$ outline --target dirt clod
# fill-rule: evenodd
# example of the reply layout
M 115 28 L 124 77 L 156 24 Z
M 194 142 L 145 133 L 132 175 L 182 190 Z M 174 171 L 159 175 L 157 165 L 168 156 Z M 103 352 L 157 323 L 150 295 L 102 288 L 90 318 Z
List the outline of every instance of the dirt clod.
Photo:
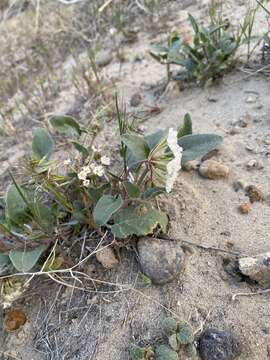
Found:
M 18 309 L 11 309 L 6 315 L 4 321 L 4 326 L 7 331 L 14 331 L 18 329 L 26 323 L 27 319 L 26 315 L 22 310 Z
M 235 335 L 230 332 L 217 330 L 218 329 L 206 329 L 202 334 L 199 341 L 199 350 L 202 360 L 234 360 L 240 355 L 241 351 L 241 347 L 239 341 L 235 336 Z
M 199 172 L 202 176 L 207 178 L 210 179 L 215 179 L 224 178 L 228 177 L 230 172 L 229 167 L 225 165 L 214 160 L 209 160 L 205 161 L 200 165 Z
M 239 209 L 240 213 L 244 214 L 248 214 L 251 210 L 251 206 L 250 203 L 243 203 L 239 205 Z
M 246 189 L 246 193 L 249 198 L 251 203 L 258 202 L 264 202 L 266 199 L 266 194 L 256 186 L 254 185 L 249 185 Z
M 115 267 L 119 264 L 119 262 L 115 255 L 113 250 L 109 247 L 107 247 L 98 252 L 97 251 L 96 257 L 98 261 L 102 264 L 104 268 L 109 269 L 111 269 Z

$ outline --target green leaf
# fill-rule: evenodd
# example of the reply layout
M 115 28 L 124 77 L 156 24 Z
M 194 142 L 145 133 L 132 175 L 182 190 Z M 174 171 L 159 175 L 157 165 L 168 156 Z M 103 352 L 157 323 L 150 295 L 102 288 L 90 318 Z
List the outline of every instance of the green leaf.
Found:
M 193 345 L 195 344 L 188 344 L 185 349 L 185 352 L 188 358 L 194 358 L 197 352 L 196 349 L 197 348 Z
M 128 181 L 124 181 L 123 184 L 124 187 L 127 193 L 129 198 L 131 199 L 135 199 L 140 197 L 140 190 L 138 186 Z
M 150 151 L 146 142 L 143 137 L 133 134 L 126 134 L 121 136 L 121 140 L 127 147 L 135 158 L 137 162 L 140 161 L 146 160 L 148 156 Z
M 179 358 L 177 353 L 173 350 L 168 347 L 169 346 L 163 345 L 159 345 L 161 346 L 158 346 L 155 352 L 156 356 L 156 360 L 178 360 Z
M 186 113 L 184 117 L 184 121 L 183 125 L 178 131 L 178 138 L 188 135 L 191 135 L 192 133 L 192 122 L 191 117 L 189 113 Z
M 33 154 L 36 159 L 40 160 L 44 158 L 49 159 L 53 151 L 54 147 L 54 142 L 51 136 L 50 135 L 45 129 L 41 128 L 37 128 L 34 133 L 32 141 L 32 148 Z
M 152 45 L 150 49 L 150 55 L 156 60 L 161 63 L 165 63 L 167 59 L 169 49 L 166 47 L 161 46 L 157 45 Z
M 18 271 L 23 272 L 27 272 L 29 271 L 35 266 L 43 252 L 46 250 L 46 246 L 42 245 L 35 249 L 36 250 L 27 251 L 11 250 L 9 254 L 10 259 L 13 265 L 16 269 Z
M 149 200 L 159 195 L 166 193 L 166 191 L 165 187 L 153 187 L 148 189 L 144 192 L 143 197 L 145 200 Z
M 23 224 L 29 221 L 30 218 L 28 212 L 28 208 L 26 203 L 21 194 L 25 194 L 24 190 L 20 188 L 19 192 L 18 189 L 13 183 L 8 189 L 6 195 L 6 206 L 5 211 L 6 217 L 16 224 Z
M 113 214 L 121 208 L 123 204 L 123 200 L 122 200 L 121 196 L 115 197 L 111 195 L 103 195 L 99 200 L 96 205 L 93 212 L 94 221 L 95 221 L 97 225 L 102 226 L 106 224 L 109 221 Z
M 177 340 L 178 340 L 180 344 L 185 345 L 190 344 L 192 343 L 194 339 L 192 327 L 187 323 L 184 323 L 179 326 L 179 330 L 177 333 Z
M 9 265 L 11 262 L 9 256 L 9 255 L 4 254 L 0 253 L 0 271 L 5 267 Z
M 129 351 L 130 359 L 133 360 L 143 360 L 145 359 L 145 355 L 146 351 L 145 348 L 143 348 L 133 344 L 131 344 L 130 347 Z
M 166 232 L 167 227 L 168 223 L 168 218 L 166 214 L 159 211 L 152 207 L 150 203 L 137 206 L 130 206 L 126 208 L 122 209 L 113 217 L 114 223 L 111 227 L 113 234 L 118 238 L 125 238 L 131 235 L 143 236 L 144 235 L 152 234 L 155 229 L 159 226 L 163 232 Z
M 176 335 L 175 333 L 171 335 L 168 339 L 169 344 L 173 350 L 176 350 L 174 351 L 178 350 L 179 346 Z
M 78 151 L 83 155 L 87 157 L 89 154 L 89 153 L 88 149 L 79 143 L 74 141 L 72 143 L 77 151 Z
M 190 14 L 189 13 L 188 18 L 192 26 L 195 33 L 198 33 L 199 31 L 199 26 L 197 22 L 194 17 Z
M 34 218 L 37 222 L 43 229 L 45 232 L 50 233 L 52 232 L 54 223 L 55 215 L 51 209 L 45 206 L 45 205 L 38 201 L 36 201 L 32 209 Z
M 165 318 L 162 324 L 163 326 L 164 331 L 167 336 L 169 336 L 176 332 L 178 327 L 178 324 L 176 320 L 170 317 L 166 317 L 168 318 Z
M 223 140 L 221 136 L 216 135 L 212 134 L 199 134 L 195 135 L 190 135 L 184 136 L 178 139 L 178 144 L 183 148 L 182 165 L 183 165 L 188 161 L 194 160 L 205 155 L 210 151 L 216 149 L 220 145 Z
M 82 132 L 82 130 L 79 125 L 77 121 L 73 118 L 69 116 L 54 116 L 49 119 L 49 121 L 50 125 L 56 130 L 60 133 L 63 134 L 71 135 L 75 134 L 80 136 Z
M 96 204 L 100 198 L 101 198 L 104 193 L 109 191 L 111 187 L 110 184 L 111 183 L 106 183 L 99 187 L 91 187 L 91 185 L 88 189 L 88 192 L 90 196 L 94 201 Z
M 164 129 L 166 130 L 159 130 L 156 132 L 152 134 L 148 135 L 144 137 L 145 141 L 147 144 L 150 150 L 152 150 L 165 139 L 168 137 L 168 129 Z

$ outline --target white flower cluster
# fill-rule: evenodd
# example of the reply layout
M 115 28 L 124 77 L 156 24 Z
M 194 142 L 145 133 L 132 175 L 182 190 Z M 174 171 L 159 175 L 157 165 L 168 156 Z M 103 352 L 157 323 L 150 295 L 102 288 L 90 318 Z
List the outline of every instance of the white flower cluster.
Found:
M 111 162 L 110 163 L 110 158 L 106 156 L 102 156 L 100 160 L 101 164 L 99 164 L 96 162 L 94 162 L 86 166 L 83 166 L 81 170 L 78 174 L 78 178 L 81 180 L 82 180 L 84 186 L 87 187 L 89 186 L 90 182 L 88 178 L 86 178 L 90 175 L 94 175 L 100 177 L 102 177 L 104 174 L 104 166 L 109 166 Z
M 173 186 L 176 179 L 178 175 L 179 170 L 181 169 L 181 165 L 182 155 L 183 148 L 178 145 L 177 137 L 177 133 L 174 129 L 170 128 L 168 133 L 167 142 L 168 146 L 172 152 L 174 156 L 174 159 L 170 161 L 167 165 L 167 175 L 166 186 L 166 190 L 168 193 L 171 192 Z

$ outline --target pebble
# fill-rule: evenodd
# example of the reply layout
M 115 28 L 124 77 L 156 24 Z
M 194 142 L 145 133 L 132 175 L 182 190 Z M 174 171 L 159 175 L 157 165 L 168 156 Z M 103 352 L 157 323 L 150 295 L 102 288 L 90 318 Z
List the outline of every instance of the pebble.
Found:
M 184 164 L 183 168 L 186 172 L 187 171 L 197 170 L 200 164 L 201 163 L 197 160 L 190 160 L 192 161 L 188 161 Z
M 233 127 L 229 130 L 229 134 L 232 135 L 236 135 L 240 133 L 241 131 L 240 127 L 239 126 L 235 126 Z
M 141 104 L 142 98 L 141 94 L 137 92 L 138 93 L 133 94 L 130 100 L 130 106 L 134 107 L 138 107 Z
M 229 167 L 225 165 L 214 160 L 207 160 L 203 162 L 202 162 L 199 168 L 199 173 L 204 177 L 210 179 L 214 179 L 225 178 L 229 176 L 230 171 Z
M 228 331 L 222 331 L 215 329 L 207 329 L 201 334 L 199 341 L 199 352 L 202 360 L 233 360 L 237 358 L 241 353 L 241 346 L 239 341 L 234 334 Z
M 266 201 L 266 194 L 256 186 L 254 185 L 250 185 L 245 188 L 246 194 L 249 198 L 251 203 L 258 202 L 262 202 Z
M 231 125 L 235 127 L 236 126 L 241 127 L 239 128 L 243 128 L 247 127 L 250 121 L 250 119 L 251 119 L 249 114 L 245 114 L 247 115 L 242 116 L 238 119 L 237 120 L 233 120 L 231 123 Z
M 143 273 L 151 279 L 152 283 L 161 285 L 170 282 L 175 279 L 184 267 L 184 253 L 179 243 L 175 241 L 156 239 L 158 238 L 144 237 L 139 240 L 137 245 L 139 257 L 139 262 Z
M 97 260 L 101 263 L 104 268 L 109 269 L 115 268 L 119 263 L 118 259 L 117 259 L 113 250 L 111 247 L 107 247 L 97 252 L 96 255 Z
M 96 60 L 95 58 L 96 64 L 100 67 L 104 67 L 108 65 L 112 60 L 113 58 L 112 54 L 110 50 L 102 49 L 96 55 Z
M 256 103 L 256 102 L 258 98 L 258 96 L 256 95 L 250 95 L 246 98 L 245 102 L 249 104 L 251 104 Z
M 265 253 L 257 255 L 258 256 L 241 258 L 239 260 L 239 269 L 241 273 L 253 280 L 259 283 L 263 288 L 269 287 L 270 283 L 270 252 Z
M 233 183 L 233 187 L 236 192 L 240 190 L 241 189 L 245 190 L 248 186 L 249 185 L 245 180 L 241 179 L 239 180 L 238 180 Z
M 260 170 L 264 168 L 264 166 L 262 162 L 263 161 L 255 160 L 257 159 L 253 159 L 249 160 L 246 164 L 246 168 L 250 170 L 252 169 L 256 169 Z
M 244 214 L 248 214 L 251 210 L 251 204 L 249 203 L 241 203 L 243 204 L 239 205 L 239 209 L 240 213 Z

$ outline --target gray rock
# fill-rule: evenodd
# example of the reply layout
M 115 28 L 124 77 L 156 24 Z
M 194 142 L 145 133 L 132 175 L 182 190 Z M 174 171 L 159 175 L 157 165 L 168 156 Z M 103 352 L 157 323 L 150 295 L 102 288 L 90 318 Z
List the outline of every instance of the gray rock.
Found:
M 142 98 L 141 94 L 138 92 L 134 94 L 133 94 L 130 100 L 130 105 L 133 107 L 137 107 L 141 104 Z
M 146 237 L 139 240 L 137 245 L 138 249 L 139 259 L 142 271 L 145 275 L 149 277 L 154 284 L 159 284 L 161 285 L 172 281 L 180 272 L 184 266 L 184 253 L 179 243 L 174 241 L 157 239 L 149 237 Z
M 241 346 L 239 341 L 232 332 L 222 331 L 215 329 L 206 329 L 202 334 L 199 340 L 199 351 L 200 355 L 203 360 L 233 360 L 238 357 L 241 353 Z
M 112 54 L 110 50 L 102 49 L 96 55 L 96 64 L 100 67 L 104 67 L 110 63 L 111 62 L 113 58 Z
M 253 280 L 257 282 L 263 287 L 268 287 L 270 284 L 270 252 L 265 253 L 257 255 L 258 256 L 241 258 L 239 260 L 239 269 L 241 273 Z

